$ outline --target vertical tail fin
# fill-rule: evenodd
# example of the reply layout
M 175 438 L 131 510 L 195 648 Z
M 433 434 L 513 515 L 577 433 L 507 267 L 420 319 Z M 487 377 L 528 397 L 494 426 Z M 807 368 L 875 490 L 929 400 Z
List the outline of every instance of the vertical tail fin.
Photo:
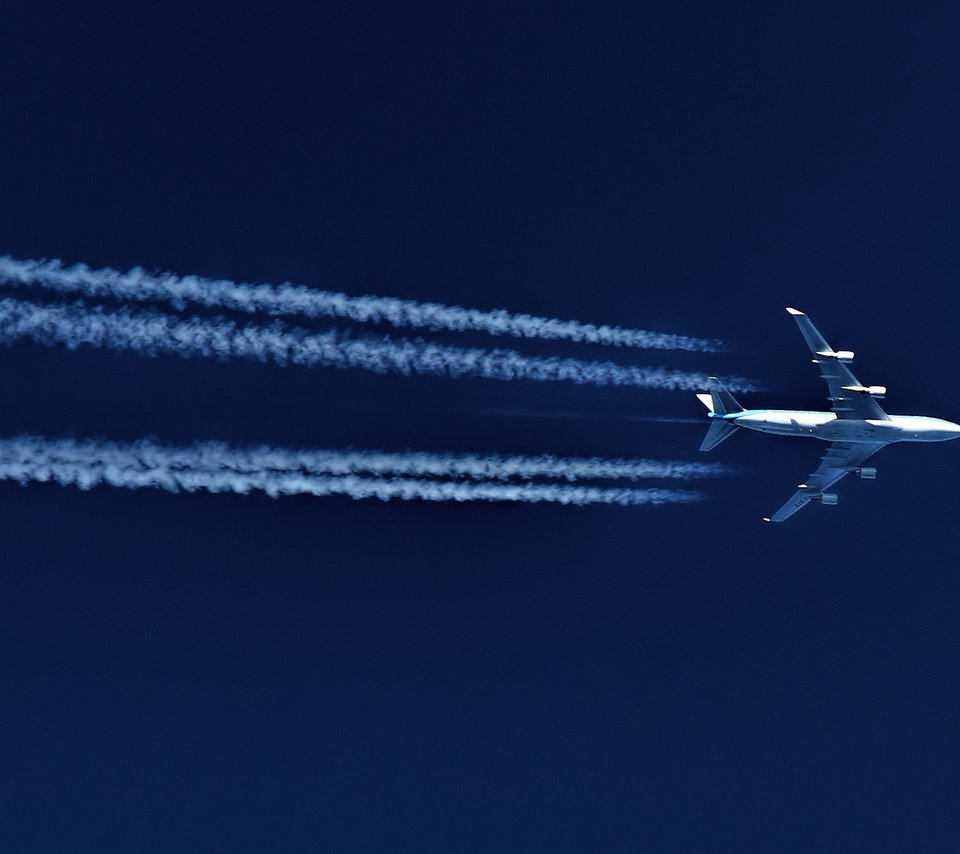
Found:
M 720 382 L 716 377 L 710 377 L 708 383 L 708 388 L 713 406 L 709 407 L 714 414 L 724 415 L 727 414 L 734 414 L 745 410 L 734 397 Z
M 700 451 L 709 451 L 731 436 L 738 426 L 734 420 L 722 416 L 744 412 L 743 408 L 733 396 L 719 381 L 716 377 L 710 377 L 708 384 L 709 393 L 702 393 L 697 395 L 698 399 L 705 405 L 710 412 L 711 423 L 700 447 Z

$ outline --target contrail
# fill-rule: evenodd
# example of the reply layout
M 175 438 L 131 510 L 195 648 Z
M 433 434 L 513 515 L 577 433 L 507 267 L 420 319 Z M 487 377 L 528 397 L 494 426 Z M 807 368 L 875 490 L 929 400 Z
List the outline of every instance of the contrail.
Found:
M 728 466 L 716 463 L 614 458 L 566 458 L 549 455 L 532 456 L 458 453 L 390 452 L 363 450 L 289 449 L 266 446 L 239 448 L 216 442 L 205 442 L 186 447 L 163 446 L 148 439 L 126 444 L 101 441 L 23 437 L 0 439 L 0 460 L 17 463 L 58 464 L 85 464 L 94 459 L 103 465 L 148 470 L 206 470 L 246 473 L 272 472 L 338 476 L 363 475 L 482 480 L 499 480 L 544 478 L 570 481 L 590 479 L 610 480 L 670 479 L 687 480 L 728 475 L 734 471 Z
M 77 305 L 46 305 L 6 298 L 0 300 L 0 342 L 9 344 L 25 338 L 44 345 L 61 343 L 73 349 L 86 345 L 153 356 L 165 353 L 188 357 L 242 358 L 261 362 L 362 369 L 380 373 L 421 374 L 454 377 L 470 376 L 500 380 L 568 381 L 579 384 L 610 385 L 669 390 L 701 390 L 707 383 L 706 374 L 656 367 L 639 367 L 569 358 L 527 356 L 513 350 L 464 348 L 438 344 L 425 340 L 351 335 L 337 330 L 314 334 L 275 323 L 268 325 L 239 325 L 223 318 L 185 319 L 157 312 L 106 311 Z M 724 379 L 728 389 L 749 392 L 757 387 L 751 380 L 733 377 Z
M 693 424 L 702 426 L 706 423 L 703 417 L 697 418 L 674 416 L 658 416 L 626 415 L 610 413 L 583 412 L 529 409 L 485 407 L 479 410 L 479 414 L 487 416 L 582 420 L 628 422 L 683 424 Z
M 30 455 L 39 440 L 29 438 L 27 448 L 20 447 L 18 438 L 0 442 L 0 479 L 28 482 L 54 482 L 86 489 L 102 484 L 131 489 L 154 488 L 174 492 L 229 492 L 241 494 L 262 492 L 272 497 L 285 495 L 346 496 L 356 499 L 509 502 L 537 503 L 548 502 L 570 505 L 606 504 L 625 506 L 652 505 L 696 502 L 703 497 L 698 493 L 686 490 L 647 489 L 614 489 L 572 485 L 483 483 L 378 478 L 321 476 L 285 471 L 232 471 L 164 465 L 161 457 L 155 457 L 149 466 L 132 448 L 113 444 L 99 450 L 95 443 L 86 443 L 86 459 L 56 459 L 52 452 L 44 458 Z
M 138 267 L 125 273 L 108 268 L 93 269 L 83 264 L 68 267 L 58 260 L 19 260 L 3 255 L 0 259 L 0 283 L 12 286 L 38 286 L 61 293 L 135 301 L 163 301 L 182 309 L 188 303 L 210 307 L 277 316 L 332 317 L 361 322 L 386 323 L 396 327 L 413 327 L 451 331 L 475 331 L 498 335 L 654 349 L 713 352 L 725 349 L 721 341 L 513 313 L 501 309 L 485 310 L 377 296 L 355 296 L 296 285 L 251 284 L 166 273 L 151 274 Z

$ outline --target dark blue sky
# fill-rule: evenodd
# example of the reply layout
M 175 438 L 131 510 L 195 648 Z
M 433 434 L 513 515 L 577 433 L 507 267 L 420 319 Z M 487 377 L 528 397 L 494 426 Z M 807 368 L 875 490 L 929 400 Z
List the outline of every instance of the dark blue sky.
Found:
M 715 458 L 746 465 L 743 477 L 710 484 L 704 506 L 656 509 L 469 506 L 127 492 L 0 484 L 4 544 L 0 595 L 3 803 L 0 848 L 7 851 L 541 851 L 761 852 L 955 850 L 954 804 L 960 767 L 955 472 L 960 446 L 890 448 L 877 458 L 877 482 L 844 482 L 838 508 L 813 508 L 780 527 L 760 523 L 816 464 L 820 446 L 746 433 L 720 447 Z M 722 357 L 614 352 L 616 359 L 762 377 L 772 388 L 746 404 L 826 408 L 823 387 L 784 305 L 808 310 L 834 344 L 857 350 L 861 380 L 890 386 L 889 409 L 957 419 L 955 323 L 958 214 L 957 11 L 944 3 L 910 11 L 900 4 L 512 4 L 112 5 L 29 2 L 5 6 L 1 58 L 5 119 L 0 145 L 0 250 L 12 254 L 394 295 L 727 338 L 738 350 Z M 700 416 L 692 394 L 401 377 L 45 349 L 23 343 L 0 353 L 4 433 L 343 446 L 696 458 L 702 427 L 629 422 L 626 415 Z M 599 347 L 528 345 L 526 351 L 610 358 Z M 583 417 L 508 416 L 514 410 Z

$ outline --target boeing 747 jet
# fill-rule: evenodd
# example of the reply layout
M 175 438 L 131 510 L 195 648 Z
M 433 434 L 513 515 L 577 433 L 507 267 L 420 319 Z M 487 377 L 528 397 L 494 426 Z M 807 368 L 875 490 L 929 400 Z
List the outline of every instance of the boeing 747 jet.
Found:
M 714 376 L 709 379 L 708 392 L 696 395 L 709 411 L 710 425 L 699 450 L 709 451 L 726 439 L 739 427 L 780 435 L 813 437 L 830 443 L 818 467 L 775 514 L 763 519 L 767 522 L 782 522 L 812 502 L 828 505 L 837 505 L 837 494 L 825 491 L 851 472 L 863 479 L 875 479 L 878 469 L 862 465 L 883 447 L 896 442 L 937 442 L 960 438 L 960 425 L 939 418 L 887 414 L 877 401 L 885 397 L 885 386 L 863 386 L 849 367 L 854 357 L 853 351 L 833 350 L 805 313 L 793 308 L 786 308 L 796 321 L 828 388 L 832 412 L 780 410 L 745 410 Z

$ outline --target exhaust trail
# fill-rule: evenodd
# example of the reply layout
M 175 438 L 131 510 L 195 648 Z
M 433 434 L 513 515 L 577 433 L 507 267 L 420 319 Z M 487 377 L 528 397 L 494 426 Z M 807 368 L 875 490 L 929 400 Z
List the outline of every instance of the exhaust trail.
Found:
M 146 470 L 191 471 L 206 470 L 247 474 L 265 472 L 334 476 L 365 475 L 505 481 L 538 478 L 572 481 L 588 479 L 615 480 L 667 479 L 684 480 L 724 476 L 734 473 L 731 467 L 719 463 L 607 458 L 565 458 L 548 455 L 532 456 L 413 452 L 391 452 L 363 450 L 289 449 L 268 446 L 234 447 L 218 442 L 205 442 L 186 447 L 163 446 L 148 439 L 126 444 L 101 441 L 44 438 L 25 436 L 0 440 L 0 460 L 17 463 L 58 464 L 84 464 L 95 458 L 102 465 Z
M 418 327 L 432 330 L 485 332 L 489 334 L 549 340 L 559 340 L 651 349 L 714 352 L 726 349 L 721 341 L 513 313 L 501 309 L 485 310 L 371 295 L 355 296 L 296 285 L 253 284 L 166 273 L 151 274 L 138 267 L 125 273 L 108 268 L 93 269 L 81 263 L 68 268 L 60 260 L 17 260 L 4 255 L 0 259 L 0 283 L 12 286 L 37 286 L 65 294 L 141 302 L 162 301 L 181 309 L 190 304 L 277 316 L 300 316 L 312 318 L 341 318 L 357 322 L 390 324 L 395 327 Z
M 33 482 L 53 482 L 86 490 L 102 484 L 129 489 L 152 488 L 175 492 L 227 492 L 239 494 L 261 492 L 271 497 L 290 495 L 345 496 L 356 499 L 501 502 L 542 503 L 546 502 L 578 506 L 593 504 L 630 506 L 690 503 L 703 498 L 699 493 L 687 490 L 646 489 L 615 489 L 573 485 L 484 483 L 375 478 L 322 476 L 283 471 L 234 471 L 165 465 L 162 457 L 156 455 L 149 466 L 128 446 L 112 445 L 101 454 L 96 443 L 85 443 L 85 459 L 56 459 L 54 454 L 39 458 L 23 453 L 16 438 L 0 443 L 0 480 L 15 480 L 22 484 Z M 33 448 L 40 440 L 28 440 Z
M 211 357 L 226 360 L 237 358 L 278 364 L 362 369 L 379 373 L 436 375 L 454 378 L 468 376 L 499 380 L 564 381 L 602 386 L 627 386 L 650 389 L 697 391 L 706 386 L 707 374 L 657 367 L 640 367 L 567 358 L 529 356 L 507 349 L 460 348 L 423 340 L 352 335 L 336 330 L 316 334 L 293 329 L 276 322 L 269 325 L 239 325 L 223 318 L 187 319 L 157 312 L 106 311 L 77 305 L 47 305 L 5 298 L 0 300 L 0 344 L 27 339 L 43 345 L 64 344 L 72 350 L 83 346 L 103 347 L 118 351 L 132 351 L 145 356 L 173 354 L 186 358 Z M 725 379 L 727 387 L 737 392 L 757 389 L 753 381 L 737 377 Z
M 607 421 L 614 421 L 618 423 L 630 422 L 676 424 L 694 424 L 702 427 L 706 422 L 704 418 L 696 418 L 676 416 L 659 416 L 623 415 L 608 413 L 601 413 L 511 408 L 497 408 L 487 407 L 479 410 L 479 414 L 486 416 L 576 420 Z

